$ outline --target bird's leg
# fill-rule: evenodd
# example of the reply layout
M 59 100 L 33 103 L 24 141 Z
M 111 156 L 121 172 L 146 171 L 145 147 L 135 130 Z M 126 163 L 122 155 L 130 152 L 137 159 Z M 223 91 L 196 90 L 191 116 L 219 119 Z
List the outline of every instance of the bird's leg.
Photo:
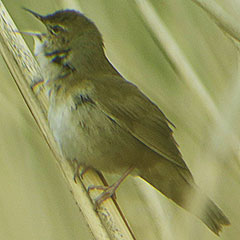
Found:
M 103 190 L 103 194 L 102 192 L 95 200 L 96 207 L 100 206 L 101 203 L 107 199 L 113 196 L 114 195 L 116 190 L 119 186 L 132 171 L 133 171 L 134 167 L 133 166 L 129 168 L 115 183 L 110 186 L 89 186 L 88 188 L 88 192 L 94 189 Z

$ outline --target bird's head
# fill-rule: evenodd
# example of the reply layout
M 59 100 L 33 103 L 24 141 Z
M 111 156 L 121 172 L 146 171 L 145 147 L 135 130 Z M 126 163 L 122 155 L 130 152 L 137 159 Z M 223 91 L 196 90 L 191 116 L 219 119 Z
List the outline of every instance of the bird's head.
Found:
M 55 51 L 71 49 L 76 42 L 80 39 L 86 39 L 86 41 L 93 41 L 97 45 L 102 45 L 102 38 L 100 33 L 94 23 L 78 11 L 74 10 L 60 10 L 55 12 L 55 13 L 44 16 L 25 8 L 29 12 L 39 20 L 46 26 L 47 33 L 43 35 L 42 41 L 48 41 L 45 44 L 45 49 L 46 53 L 50 53 Z

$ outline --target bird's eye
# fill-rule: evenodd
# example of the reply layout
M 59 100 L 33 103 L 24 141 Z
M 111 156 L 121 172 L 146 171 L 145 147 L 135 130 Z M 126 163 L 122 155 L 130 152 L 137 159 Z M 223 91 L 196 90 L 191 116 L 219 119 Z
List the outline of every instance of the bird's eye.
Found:
M 64 30 L 61 26 L 57 25 L 53 25 L 55 26 L 51 26 L 49 31 L 51 31 L 49 32 L 55 35 L 58 35 L 60 33 L 64 31 Z

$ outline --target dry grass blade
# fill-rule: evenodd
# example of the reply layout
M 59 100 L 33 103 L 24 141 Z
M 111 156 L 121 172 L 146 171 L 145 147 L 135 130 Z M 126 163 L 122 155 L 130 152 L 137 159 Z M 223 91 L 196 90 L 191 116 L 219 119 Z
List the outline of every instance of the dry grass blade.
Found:
M 236 23 L 236 20 L 219 6 L 215 1 L 211 0 L 192 0 L 192 1 L 203 9 L 213 18 L 216 23 L 224 32 L 228 33 L 231 37 L 240 42 L 240 31 L 239 24 Z
M 40 70 L 31 53 L 28 49 L 20 34 L 16 34 L 16 28 L 13 22 L 9 16 L 3 4 L 0 1 L 0 47 L 1 53 L 27 105 L 40 128 L 42 133 L 56 157 L 57 162 L 68 184 L 68 186 L 73 195 L 75 200 L 86 220 L 95 239 L 135 239 L 127 223 L 117 205 L 110 199 L 103 203 L 97 213 L 94 209 L 94 206 L 91 199 L 85 190 L 90 184 L 97 185 L 103 185 L 103 184 L 98 175 L 93 171 L 87 172 L 84 176 L 84 181 L 78 181 L 77 185 L 73 179 L 73 171 L 70 165 L 62 157 L 59 153 L 59 150 L 50 132 L 47 122 L 47 116 L 48 102 L 46 96 L 40 92 L 35 95 L 29 86 L 33 83 L 34 76 L 41 76 Z M 96 195 L 98 192 L 92 193 Z

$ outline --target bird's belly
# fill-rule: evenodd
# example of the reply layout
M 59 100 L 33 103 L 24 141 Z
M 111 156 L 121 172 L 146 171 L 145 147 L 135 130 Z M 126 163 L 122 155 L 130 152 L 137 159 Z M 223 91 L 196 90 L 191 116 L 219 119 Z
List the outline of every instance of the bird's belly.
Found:
M 143 151 L 144 145 L 127 132 L 120 127 L 116 122 L 112 120 L 95 106 L 88 104 L 84 104 L 75 108 L 76 107 L 66 105 L 56 108 L 51 108 L 49 112 L 49 118 L 50 126 L 53 132 L 54 136 L 60 147 L 64 156 L 69 160 L 75 159 L 80 163 L 93 167 L 101 171 L 114 172 L 124 171 L 132 165 L 136 165 L 143 156 L 144 152 Z

